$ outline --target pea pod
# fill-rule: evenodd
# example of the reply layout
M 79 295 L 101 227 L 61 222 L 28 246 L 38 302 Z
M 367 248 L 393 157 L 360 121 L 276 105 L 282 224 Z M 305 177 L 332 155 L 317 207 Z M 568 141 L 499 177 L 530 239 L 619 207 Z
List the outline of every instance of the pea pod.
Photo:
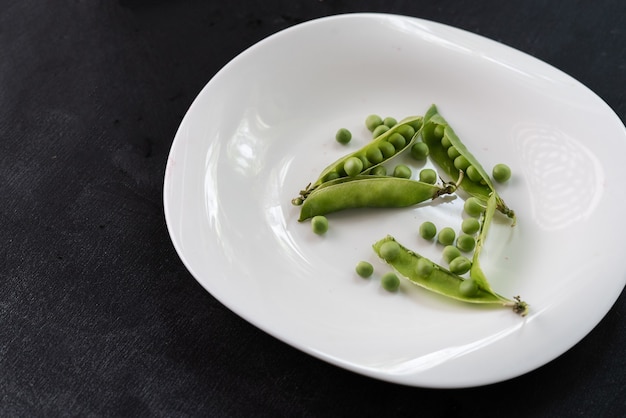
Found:
M 388 242 L 396 242 L 400 249 L 392 260 L 386 260 L 399 274 L 407 279 L 412 283 L 428 290 L 460 301 L 477 304 L 489 304 L 510 307 L 517 313 L 523 316 L 527 313 L 525 307 L 520 309 L 520 301 L 516 298 L 508 299 L 490 290 L 486 290 L 478 286 L 472 287 L 472 278 L 466 279 L 449 271 L 443 267 L 398 243 L 392 236 L 387 236 L 374 244 L 373 248 L 379 257 L 384 258 L 381 248 Z M 428 264 L 431 268 L 425 269 L 420 264 Z
M 411 146 L 414 140 L 417 136 L 421 128 L 423 119 L 421 115 L 403 119 L 395 125 L 358 150 L 344 156 L 332 163 L 323 170 L 316 181 L 308 185 L 305 189 L 300 191 L 300 195 L 292 200 L 292 204 L 297 205 L 301 205 L 312 192 L 325 182 L 339 178 L 349 177 L 344 167 L 345 163 L 351 158 L 356 157 L 362 162 L 362 168 L 359 174 L 363 174 L 367 173 L 375 167 L 380 165 L 390 160 Z
M 432 105 L 424 116 L 424 122 L 421 132 L 422 139 L 429 146 L 429 155 L 436 164 L 448 175 L 455 179 L 461 169 L 467 174 L 459 183 L 460 188 L 469 194 L 486 202 L 491 194 L 495 194 L 497 210 L 515 221 L 515 212 L 508 207 L 496 191 L 490 177 L 478 161 L 461 141 L 452 128 L 439 113 L 435 105 Z
M 447 183 L 443 185 L 426 183 L 410 179 L 384 176 L 362 175 L 350 178 L 340 178 L 322 184 L 307 197 L 302 204 L 299 221 L 303 221 L 314 216 L 326 214 L 352 208 L 398 208 L 411 206 L 425 201 L 434 199 L 442 195 L 454 193 L 456 185 L 451 183 Z

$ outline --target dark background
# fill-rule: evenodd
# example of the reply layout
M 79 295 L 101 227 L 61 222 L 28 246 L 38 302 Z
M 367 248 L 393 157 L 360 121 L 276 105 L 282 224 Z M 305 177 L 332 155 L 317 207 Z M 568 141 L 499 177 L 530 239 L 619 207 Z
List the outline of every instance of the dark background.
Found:
M 240 319 L 202 289 L 184 267 L 173 248 L 165 225 L 162 204 L 163 177 L 168 151 L 180 121 L 198 92 L 222 66 L 249 46 L 275 32 L 313 18 L 352 11 L 377 11 L 411 15 L 456 26 L 508 44 L 558 67 L 592 89 L 626 121 L 626 2 L 620 1 L 384 1 L 149 1 L 145 0 L 67 1 L 0 0 L 0 261 L 0 416 L 377 416 L 388 415 L 455 416 L 624 416 L 626 412 L 626 300 L 623 294 L 601 323 L 583 340 L 555 361 L 516 379 L 485 387 L 459 390 L 436 390 L 405 387 L 370 379 L 327 364 L 291 348 Z

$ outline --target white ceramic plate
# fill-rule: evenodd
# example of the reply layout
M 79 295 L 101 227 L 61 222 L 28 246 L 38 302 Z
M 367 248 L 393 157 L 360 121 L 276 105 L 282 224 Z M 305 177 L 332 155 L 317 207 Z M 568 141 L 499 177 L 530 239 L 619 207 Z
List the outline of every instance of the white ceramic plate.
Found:
M 624 222 L 626 133 L 622 122 L 600 98 L 568 75 L 519 51 L 467 32 L 420 19 L 392 15 L 356 14 L 325 18 L 298 25 L 267 38 L 236 57 L 209 82 L 191 106 L 176 135 L 167 164 L 164 188 L 165 215 L 173 243 L 189 271 L 211 294 L 243 318 L 286 343 L 333 364 L 372 377 L 403 384 L 428 387 L 467 387 L 510 379 L 545 364 L 575 345 L 603 318 L 623 289 L 626 277 L 623 261 Z M 297 223 L 298 211 L 289 201 L 330 162 L 370 140 L 362 122 L 369 113 L 398 117 L 423 114 L 434 102 L 465 143 L 488 170 L 498 161 L 509 164 L 515 175 L 510 183 L 500 188 L 501 195 L 518 214 L 518 226 L 512 229 L 502 218 L 493 225 L 483 256 L 483 267 L 496 290 L 507 296 L 521 295 L 532 307 L 525 320 L 506 309 L 488 309 L 450 301 L 404 282 L 398 294 L 382 291 L 378 277 L 387 269 L 374 255 L 370 245 L 386 234 L 438 261 L 441 249 L 418 238 L 417 229 L 423 220 L 459 228 L 463 197 L 442 204 L 392 211 L 365 210 L 329 215 L 330 230 L 324 237 L 313 234 L 308 223 Z M 367 281 L 356 276 L 353 268 L 359 260 L 372 260 L 378 272 Z M 333 136 L 339 127 L 349 128 L 355 136 L 348 146 L 338 145 Z

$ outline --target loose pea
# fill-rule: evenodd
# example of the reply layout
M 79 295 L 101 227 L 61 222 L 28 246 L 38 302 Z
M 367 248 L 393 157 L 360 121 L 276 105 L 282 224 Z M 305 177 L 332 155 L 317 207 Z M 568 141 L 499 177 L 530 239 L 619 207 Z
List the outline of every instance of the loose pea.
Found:
M 365 261 L 362 261 L 358 262 L 355 269 L 357 274 L 362 277 L 366 278 L 370 277 L 373 273 L 374 268 L 373 267 L 371 263 Z
M 415 134 L 415 129 L 410 125 L 402 125 L 397 128 L 397 132 L 401 134 L 407 141 L 411 139 L 412 139 Z
M 434 267 L 433 263 L 429 260 L 425 258 L 421 258 L 417 260 L 416 265 L 416 273 L 423 277 L 427 277 L 431 274 L 434 269 Z
M 449 265 L 449 268 L 452 273 L 460 275 L 467 273 L 471 267 L 471 262 L 468 258 L 463 256 L 459 256 L 452 260 Z
M 344 128 L 340 128 L 337 132 L 335 136 L 336 141 L 342 144 L 346 144 L 350 142 L 352 135 L 350 131 L 348 129 Z
M 373 132 L 375 128 L 383 124 L 383 121 L 381 117 L 375 114 L 370 114 L 372 115 L 367 116 L 365 122 L 365 124 L 367 128 L 370 132 Z
M 426 159 L 429 154 L 429 149 L 427 144 L 423 142 L 416 142 L 411 148 L 411 154 L 414 159 L 421 161 Z
M 406 146 L 406 140 L 402 134 L 396 132 L 389 136 L 388 141 L 393 145 L 396 150 L 399 150 Z
M 363 169 L 363 162 L 357 157 L 350 157 L 345 161 L 344 165 L 344 169 L 347 175 L 351 177 L 358 175 Z
M 434 128 L 433 133 L 433 135 L 437 138 L 443 138 L 445 127 L 442 125 L 438 125 Z
M 459 286 L 460 293 L 466 296 L 473 296 L 477 294 L 479 289 L 477 284 L 476 283 L 472 278 L 468 278 L 468 279 L 462 281 Z
M 403 164 L 399 164 L 394 168 L 393 175 L 395 177 L 403 178 L 407 178 L 407 179 L 411 177 L 412 173 L 411 169 L 407 166 Z
M 471 165 L 466 168 L 465 172 L 468 178 L 473 181 L 475 182 L 479 182 L 483 179 L 481 175 L 476 168 L 472 165 Z
M 393 292 L 397 290 L 400 284 L 400 281 L 396 274 L 392 272 L 388 272 L 381 277 L 381 284 L 384 289 L 390 292 Z
M 387 170 L 385 166 L 381 165 L 380 165 L 373 168 L 370 173 L 373 175 L 380 176 L 386 176 L 387 174 Z
M 378 146 L 382 153 L 384 157 L 384 158 L 388 158 L 394 155 L 396 151 L 395 147 L 390 142 L 384 141 L 377 145 Z
M 420 171 L 419 176 L 419 180 L 425 183 L 431 184 L 435 184 L 437 180 L 437 174 L 435 170 L 431 169 L 424 169 Z
M 436 235 L 437 233 L 437 229 L 434 223 L 429 221 L 425 221 L 420 225 L 419 232 L 420 236 L 424 239 L 429 240 L 433 239 Z
M 476 242 L 473 236 L 466 234 L 460 234 L 458 238 L 457 239 L 456 245 L 461 251 L 468 252 L 472 251 L 475 247 Z
M 485 207 L 479 199 L 475 197 L 469 197 L 464 204 L 464 211 L 469 215 L 473 217 L 477 217 L 481 215 L 485 211 Z
M 395 118 L 391 117 L 387 117 L 383 120 L 383 124 L 388 127 L 390 128 L 396 125 L 397 124 L 397 120 Z
M 447 246 L 448 245 L 452 245 L 454 242 L 456 235 L 455 230 L 450 227 L 445 227 L 440 230 L 440 231 L 438 235 L 438 242 L 443 245 Z
M 464 171 L 468 168 L 470 164 L 466 157 L 462 155 L 458 155 L 454 160 L 454 165 L 458 170 L 462 170 Z
M 366 152 L 366 156 L 369 161 L 374 164 L 378 164 L 383 161 L 384 157 L 382 152 L 380 148 L 378 147 L 373 146 L 369 148 L 368 148 Z
M 382 258 L 389 262 L 394 260 L 400 255 L 401 249 L 399 245 L 394 241 L 389 241 L 381 246 L 380 251 Z
M 511 169 L 505 164 L 499 163 L 501 164 L 497 164 L 493 167 L 492 174 L 494 180 L 500 183 L 503 183 L 509 180 L 511 176 Z
M 461 230 L 466 234 L 472 235 L 476 233 L 480 229 L 480 225 L 479 221 L 475 218 L 471 217 L 473 218 L 468 218 L 464 219 L 461 225 Z
M 372 132 L 373 139 L 379 136 L 390 129 L 388 126 L 384 125 L 378 125 Z
M 447 153 L 450 158 L 454 160 L 455 159 L 459 156 L 461 155 L 457 148 L 453 146 L 450 146 L 447 151 Z
M 313 232 L 319 235 L 326 233 L 328 229 L 328 222 L 327 218 L 321 215 L 317 215 L 319 216 L 314 216 L 311 220 L 311 225 Z
M 456 258 L 461 256 L 461 254 L 460 250 L 456 247 L 452 245 L 447 245 L 444 249 L 442 253 L 443 258 L 447 263 L 451 263 Z

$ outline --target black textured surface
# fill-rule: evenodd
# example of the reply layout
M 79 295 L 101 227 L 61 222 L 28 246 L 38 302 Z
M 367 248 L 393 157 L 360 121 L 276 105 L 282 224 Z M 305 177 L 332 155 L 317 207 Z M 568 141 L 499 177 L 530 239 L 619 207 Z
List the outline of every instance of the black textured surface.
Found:
M 355 2 L 322 0 L 225 2 L 145 0 L 40 2 L 31 0 L 0 0 L 0 301 L 0 416 L 355 416 L 412 415 L 433 416 L 624 416 L 626 412 L 626 300 L 623 294 L 601 323 L 582 341 L 555 361 L 516 379 L 491 386 L 460 390 L 433 390 L 399 386 L 356 375 L 310 357 L 265 334 L 230 312 L 200 287 L 183 266 L 169 240 L 162 208 L 162 184 L 167 155 L 177 127 L 193 99 L 210 78 L 233 57 L 264 37 L 305 20 L 343 12 L 374 11 L 412 15 L 460 27 L 508 44 L 558 67 L 591 88 L 626 121 L 626 1 L 598 1 L 371 1 Z

